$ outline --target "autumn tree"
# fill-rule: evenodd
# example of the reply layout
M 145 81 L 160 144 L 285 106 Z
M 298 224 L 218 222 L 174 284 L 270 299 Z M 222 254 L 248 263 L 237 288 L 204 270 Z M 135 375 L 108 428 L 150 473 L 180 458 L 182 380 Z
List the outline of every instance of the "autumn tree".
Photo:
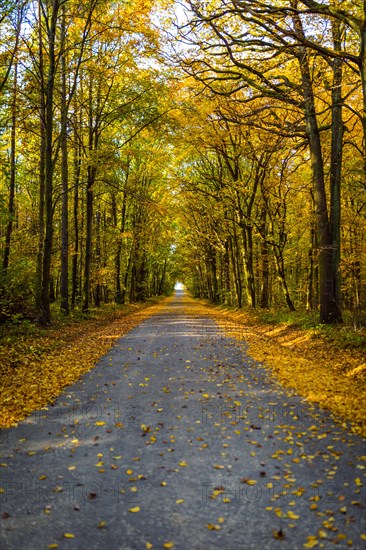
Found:
M 192 48 L 191 54 L 187 49 L 178 55 L 185 70 L 215 94 L 224 95 L 236 94 L 236 101 L 249 102 L 262 100 L 263 106 L 268 99 L 271 109 L 290 109 L 302 115 L 311 156 L 314 205 L 317 221 L 320 298 L 320 316 L 322 322 L 336 322 L 341 319 L 337 295 L 337 278 L 335 274 L 339 272 L 339 147 L 343 133 L 339 95 L 340 66 L 337 60 L 348 58 L 356 62 L 356 58 L 346 52 L 339 53 L 340 25 L 333 24 L 333 40 L 329 45 L 327 31 L 317 32 L 317 27 L 326 29 L 327 20 L 333 13 L 331 8 L 326 12 L 313 2 L 308 10 L 301 10 L 300 2 L 278 3 L 234 1 L 226 3 L 218 2 L 208 6 L 193 1 L 188 4 L 191 15 L 185 25 L 180 26 L 180 39 Z M 321 142 L 323 107 L 319 104 L 317 84 L 312 75 L 323 59 L 326 64 L 334 66 L 334 88 L 339 94 L 333 93 L 333 116 L 332 193 L 330 193 L 333 202 L 329 210 L 326 188 L 324 146 Z M 306 28 L 302 20 L 310 10 L 326 17 L 306 21 Z M 340 11 L 335 10 L 338 16 L 331 16 L 341 23 L 344 18 Z M 272 132 L 276 125 L 272 124 L 267 130 Z M 286 66 L 287 72 L 278 69 Z M 287 132 L 294 128 L 288 126 Z

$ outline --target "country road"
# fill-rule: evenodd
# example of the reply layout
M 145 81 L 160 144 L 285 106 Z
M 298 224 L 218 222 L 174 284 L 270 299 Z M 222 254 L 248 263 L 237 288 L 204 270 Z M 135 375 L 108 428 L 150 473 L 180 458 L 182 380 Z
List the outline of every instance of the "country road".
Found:
M 37 411 L 16 427 L 1 432 L 0 482 L 1 514 L 1 550 L 45 550 L 50 547 L 65 550 L 135 550 L 173 548 L 180 550 L 232 550 L 325 548 L 363 550 L 366 544 L 365 499 L 365 440 L 353 434 L 323 411 L 281 387 L 268 370 L 249 357 L 243 345 L 225 336 L 213 320 L 196 314 L 194 301 L 178 291 L 159 313 L 149 318 L 122 338 L 92 371 L 62 393 L 49 410 Z

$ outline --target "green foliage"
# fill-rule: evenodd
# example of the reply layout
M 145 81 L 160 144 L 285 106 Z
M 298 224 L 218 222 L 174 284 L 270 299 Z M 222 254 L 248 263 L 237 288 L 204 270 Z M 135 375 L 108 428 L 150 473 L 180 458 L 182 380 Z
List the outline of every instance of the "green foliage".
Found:
M 18 324 L 25 319 L 34 319 L 35 315 L 34 308 L 34 301 L 32 285 L 33 277 L 32 265 L 24 258 L 12 263 L 6 274 L 0 272 L 0 322 L 8 321 L 14 324 Z

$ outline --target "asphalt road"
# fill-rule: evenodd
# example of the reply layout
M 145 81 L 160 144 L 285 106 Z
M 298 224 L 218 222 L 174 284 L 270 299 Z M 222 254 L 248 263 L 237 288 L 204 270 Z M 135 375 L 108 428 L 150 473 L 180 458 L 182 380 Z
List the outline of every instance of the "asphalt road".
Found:
M 16 427 L 1 432 L 1 530 L 0 545 L 2 550 L 41 550 L 54 547 L 63 550 L 132 550 L 174 548 L 181 550 L 227 550 L 329 548 L 364 549 L 366 542 L 359 536 L 365 532 L 365 441 L 332 419 L 329 415 L 281 387 L 267 370 L 249 357 L 244 346 L 225 336 L 212 320 L 195 314 L 193 301 L 178 293 L 161 313 L 146 320 L 122 338 L 95 368 L 66 390 L 49 409 L 36 412 Z

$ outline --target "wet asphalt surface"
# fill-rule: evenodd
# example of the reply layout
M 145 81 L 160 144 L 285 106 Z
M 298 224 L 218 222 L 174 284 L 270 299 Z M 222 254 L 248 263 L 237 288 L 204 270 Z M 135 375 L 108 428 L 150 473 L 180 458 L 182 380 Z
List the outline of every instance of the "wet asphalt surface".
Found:
M 244 345 L 226 337 L 211 319 L 196 315 L 193 301 L 178 293 L 160 313 L 146 320 L 122 338 L 94 369 L 64 391 L 48 410 L 37 411 L 16 427 L 1 432 L 0 482 L 1 514 L 1 550 L 38 550 L 56 547 L 62 550 L 85 549 L 136 550 L 171 547 L 181 550 L 230 550 L 326 548 L 365 548 L 366 541 L 359 536 L 365 532 L 365 440 L 353 434 L 326 413 L 285 389 L 266 370 L 247 355 Z

